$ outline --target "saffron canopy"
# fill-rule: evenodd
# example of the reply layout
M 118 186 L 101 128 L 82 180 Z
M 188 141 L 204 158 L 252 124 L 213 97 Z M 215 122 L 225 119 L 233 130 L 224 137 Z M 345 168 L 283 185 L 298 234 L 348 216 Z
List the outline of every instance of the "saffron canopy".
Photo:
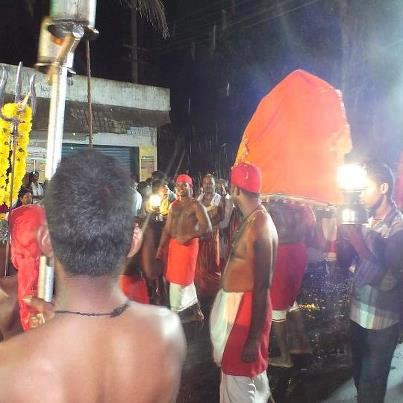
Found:
M 249 162 L 257 165 L 262 170 L 262 195 L 279 195 L 311 200 L 321 203 L 338 204 L 343 202 L 343 197 L 337 185 L 337 166 L 344 164 L 344 156 L 351 151 L 350 129 L 346 116 L 341 93 L 325 81 L 303 70 L 296 70 L 287 76 L 262 99 L 245 130 L 237 154 L 236 163 Z

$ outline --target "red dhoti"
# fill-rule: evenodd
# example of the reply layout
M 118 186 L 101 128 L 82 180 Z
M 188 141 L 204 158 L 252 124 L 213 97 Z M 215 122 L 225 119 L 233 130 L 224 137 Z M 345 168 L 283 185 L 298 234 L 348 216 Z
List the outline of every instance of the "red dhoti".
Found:
M 171 238 L 169 243 L 168 254 L 168 259 L 166 273 L 166 278 L 170 285 L 169 295 L 171 308 L 173 311 L 180 312 L 194 305 L 197 301 L 196 290 L 194 284 L 195 270 L 199 247 L 199 241 L 197 237 L 184 244 L 180 244 L 173 238 Z
M 199 250 L 196 267 L 195 278 L 195 284 L 199 295 L 208 296 L 215 296 L 220 288 L 220 281 L 221 277 L 220 264 L 219 241 L 219 230 L 217 228 L 213 230 L 212 237 L 213 238 L 200 240 L 199 245 Z
M 184 244 L 180 244 L 173 238 L 171 238 L 169 243 L 167 267 L 166 272 L 166 278 L 169 282 L 185 286 L 189 285 L 194 282 L 195 272 L 199 246 L 199 241 L 197 237 Z
M 249 333 L 252 316 L 252 292 L 227 292 L 221 289 L 217 295 L 210 317 L 210 329 L 213 346 L 215 362 L 220 365 L 224 374 L 228 375 L 249 377 L 253 378 L 266 370 L 268 365 L 268 357 L 269 337 L 271 326 L 271 315 L 272 311 L 268 292 L 268 306 L 262 329 L 259 338 L 259 346 L 257 358 L 254 362 L 249 363 L 243 362 L 241 358 L 244 346 L 248 337 Z
M 139 277 L 128 275 L 120 275 L 119 278 L 119 286 L 123 292 L 130 300 L 142 303 L 147 304 L 149 303 L 149 299 L 148 292 L 145 280 L 141 277 Z
M 270 292 L 273 310 L 283 311 L 288 309 L 293 305 L 300 290 L 301 284 L 307 264 L 307 254 L 305 245 L 302 243 L 296 243 L 294 244 L 282 244 L 278 245 L 275 267 Z

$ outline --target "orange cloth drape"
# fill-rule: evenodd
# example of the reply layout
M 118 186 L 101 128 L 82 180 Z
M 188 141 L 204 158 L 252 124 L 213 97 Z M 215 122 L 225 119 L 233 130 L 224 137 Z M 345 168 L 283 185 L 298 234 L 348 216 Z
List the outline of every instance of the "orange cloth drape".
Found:
M 347 121 L 340 92 L 323 80 L 302 70 L 297 70 L 290 74 L 262 99 L 245 130 L 238 152 L 236 162 L 252 162 L 262 168 L 263 178 L 262 194 L 282 194 L 310 199 L 326 203 L 342 203 L 342 196 L 336 184 L 336 167 L 343 163 L 344 155 L 352 150 L 349 125 Z

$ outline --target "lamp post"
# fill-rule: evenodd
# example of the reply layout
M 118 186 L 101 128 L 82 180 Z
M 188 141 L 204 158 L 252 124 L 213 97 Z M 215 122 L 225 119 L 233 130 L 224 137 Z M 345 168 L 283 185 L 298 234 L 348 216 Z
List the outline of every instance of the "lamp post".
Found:
M 75 49 L 82 38 L 94 39 L 98 33 L 94 27 L 96 11 L 96 0 L 51 0 L 50 16 L 44 18 L 41 27 L 38 56 L 38 61 L 36 68 L 48 74 L 48 81 L 51 86 L 51 94 L 49 116 L 46 163 L 45 176 L 47 180 L 51 179 L 61 159 L 67 82 L 67 72 L 72 69 Z M 47 257 L 42 257 L 40 261 L 38 287 L 38 296 L 48 302 L 52 300 L 54 276 L 54 270 L 52 262 Z
M 337 171 L 337 180 L 340 188 L 344 196 L 344 204 L 337 209 L 337 220 L 339 224 L 365 224 L 368 220 L 367 212 L 365 207 L 361 201 L 361 195 L 367 186 L 367 173 L 364 167 L 360 165 L 350 163 L 339 167 Z
M 72 68 L 75 49 L 82 38 L 94 39 L 98 33 L 94 27 L 96 10 L 96 0 L 51 0 L 50 17 L 45 17 L 42 23 L 40 36 L 37 69 L 48 73 L 48 82 L 52 85 L 50 103 L 45 177 L 49 180 L 54 173 L 61 158 L 67 81 L 67 74 Z

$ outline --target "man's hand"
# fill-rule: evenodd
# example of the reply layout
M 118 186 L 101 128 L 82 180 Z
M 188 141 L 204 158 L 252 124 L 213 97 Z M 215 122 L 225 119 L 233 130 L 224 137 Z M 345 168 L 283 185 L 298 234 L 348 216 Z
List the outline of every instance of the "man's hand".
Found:
M 22 299 L 24 303 L 38 313 L 35 313 L 30 314 L 30 328 L 34 328 L 43 325 L 47 321 L 51 320 L 54 316 L 54 304 L 44 301 L 43 299 L 31 296 L 26 296 Z
M 378 261 L 377 257 L 371 251 L 368 247 L 363 235 L 362 229 L 362 225 L 343 225 L 343 233 L 347 236 L 348 240 L 360 258 L 370 260 L 374 262 Z
M 129 252 L 128 255 L 129 258 L 135 256 L 133 255 L 137 254 L 140 249 L 142 245 L 143 239 L 143 232 L 137 223 L 136 223 L 133 230 L 131 247 Z
M 155 258 L 157 260 L 162 260 L 163 256 L 163 249 L 160 245 L 160 247 L 158 247 Z
M 248 363 L 256 361 L 258 354 L 259 342 L 258 340 L 248 339 L 245 344 L 243 350 L 241 357 L 241 361 Z

